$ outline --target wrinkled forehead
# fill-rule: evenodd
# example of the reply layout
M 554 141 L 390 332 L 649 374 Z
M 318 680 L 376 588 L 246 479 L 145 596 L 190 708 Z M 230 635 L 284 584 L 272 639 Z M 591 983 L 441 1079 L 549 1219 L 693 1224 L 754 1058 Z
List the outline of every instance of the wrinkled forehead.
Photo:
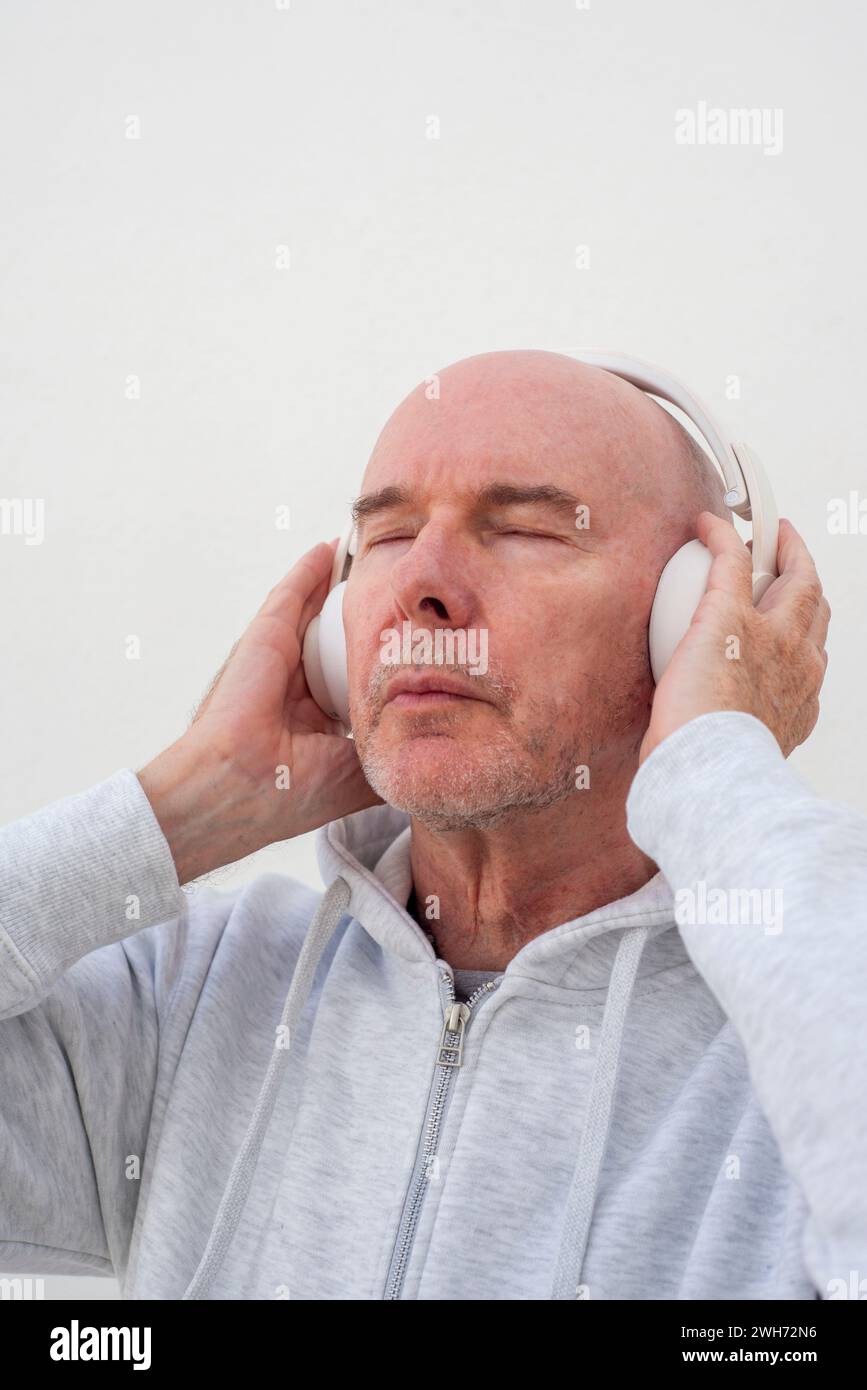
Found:
M 360 501 L 391 490 L 428 509 L 436 503 L 472 509 L 482 496 L 497 500 L 508 495 L 501 487 L 549 489 L 592 509 L 607 529 L 618 529 L 629 520 L 637 504 L 650 502 L 657 482 L 656 454 L 658 450 L 652 421 L 636 419 L 629 411 L 606 400 L 555 401 L 528 403 L 492 398 L 461 403 L 461 408 L 437 410 L 441 402 L 410 400 L 391 418 L 376 443 L 361 484 Z

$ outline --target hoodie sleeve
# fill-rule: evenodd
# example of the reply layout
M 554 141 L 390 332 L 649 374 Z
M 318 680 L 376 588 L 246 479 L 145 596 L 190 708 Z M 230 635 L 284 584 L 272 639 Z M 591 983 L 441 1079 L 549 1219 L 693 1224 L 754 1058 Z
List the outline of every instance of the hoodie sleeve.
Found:
M 19 1272 L 111 1274 L 124 1260 L 131 1234 L 156 1078 L 160 1013 L 183 958 L 176 928 L 186 917 L 187 895 L 181 892 L 169 847 L 135 772 L 124 768 L 91 789 L 63 799 L 0 830 L 0 1269 Z M 157 934 L 142 931 L 159 923 L 167 925 Z M 141 932 L 134 948 L 124 939 Z
M 867 1276 L 867 817 L 817 795 L 786 761 L 770 729 L 750 714 L 722 710 L 691 720 L 658 745 L 635 775 L 627 800 L 627 826 L 632 839 L 658 865 L 674 893 L 675 916 L 689 955 L 735 1027 L 743 1043 L 753 1087 L 779 1145 L 784 1165 L 804 1196 L 808 1210 L 803 1249 L 805 1266 L 823 1298 Z

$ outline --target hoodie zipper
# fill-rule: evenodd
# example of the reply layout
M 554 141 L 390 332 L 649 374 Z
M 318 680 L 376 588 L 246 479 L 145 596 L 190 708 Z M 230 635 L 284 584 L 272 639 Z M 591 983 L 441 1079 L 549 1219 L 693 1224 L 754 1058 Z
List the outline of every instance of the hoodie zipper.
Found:
M 400 1220 L 397 1239 L 386 1282 L 386 1300 L 400 1299 L 419 1216 L 429 1181 L 428 1166 L 436 1151 L 440 1130 L 458 1068 L 462 1065 L 464 1041 L 477 1002 L 498 987 L 500 979 L 484 982 L 463 1002 L 456 1002 L 453 977 L 448 971 L 440 971 L 443 1023 L 428 1103 L 414 1169 L 414 1174 Z

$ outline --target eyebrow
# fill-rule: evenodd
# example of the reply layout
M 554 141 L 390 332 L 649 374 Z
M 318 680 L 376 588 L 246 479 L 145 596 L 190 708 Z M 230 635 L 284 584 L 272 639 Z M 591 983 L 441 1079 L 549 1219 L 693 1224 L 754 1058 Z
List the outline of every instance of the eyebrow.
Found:
M 495 482 L 478 489 L 473 495 L 475 508 L 532 505 L 567 513 L 573 520 L 581 501 L 571 493 L 551 484 L 519 485 Z M 373 517 L 412 503 L 412 495 L 399 486 L 387 486 L 377 491 L 362 495 L 353 502 L 351 509 L 352 519 L 356 525 Z

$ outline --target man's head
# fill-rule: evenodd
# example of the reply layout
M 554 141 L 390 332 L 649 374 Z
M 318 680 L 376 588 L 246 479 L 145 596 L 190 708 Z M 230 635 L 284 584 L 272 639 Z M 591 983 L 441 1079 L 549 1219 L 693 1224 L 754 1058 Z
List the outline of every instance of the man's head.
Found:
M 705 454 L 668 412 L 624 380 L 555 352 L 524 350 L 488 353 L 464 359 L 438 374 L 438 392 L 422 384 L 405 399 L 383 427 L 366 470 L 359 502 L 359 542 L 345 598 L 351 716 L 356 745 L 367 779 L 378 794 L 436 830 L 492 827 L 572 795 L 579 766 L 603 783 L 634 768 L 654 692 L 647 651 L 647 624 L 659 574 L 674 551 L 695 535 L 695 519 L 702 509 L 727 517 L 722 480 Z M 388 699 L 394 678 L 420 668 L 381 659 L 384 633 L 407 631 L 438 629 L 486 634 L 487 671 L 476 675 L 459 663 L 425 665 L 426 675 L 447 675 L 475 698 L 423 703 Z

